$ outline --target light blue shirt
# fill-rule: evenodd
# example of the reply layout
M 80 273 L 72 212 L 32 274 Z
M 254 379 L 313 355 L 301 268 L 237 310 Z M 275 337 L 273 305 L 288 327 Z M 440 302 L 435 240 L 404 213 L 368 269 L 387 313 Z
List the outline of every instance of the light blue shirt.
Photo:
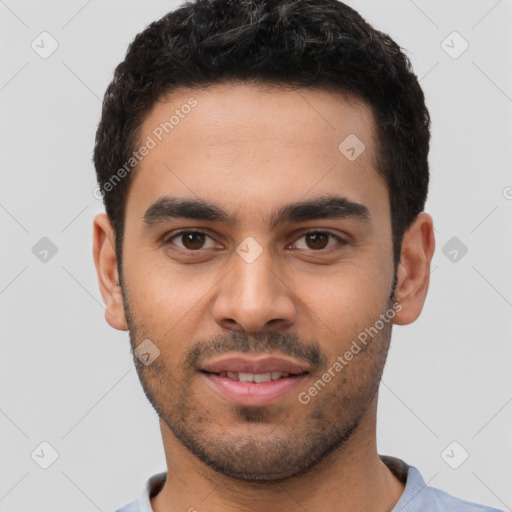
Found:
M 397 466 L 400 465 L 404 478 L 406 472 L 406 480 L 403 494 L 391 512 L 503 512 L 505 511 L 462 500 L 436 488 L 427 486 L 418 470 L 414 466 L 410 466 L 399 459 L 385 456 L 380 456 L 397 476 Z M 150 497 L 156 494 L 165 483 L 166 473 L 164 472 L 153 476 L 146 482 L 144 490 L 139 499 L 123 507 L 115 512 L 153 512 L 150 503 Z

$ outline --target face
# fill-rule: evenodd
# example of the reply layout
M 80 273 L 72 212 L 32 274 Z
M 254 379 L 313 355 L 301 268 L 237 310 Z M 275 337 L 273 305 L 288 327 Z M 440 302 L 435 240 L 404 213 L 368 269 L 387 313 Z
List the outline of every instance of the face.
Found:
M 138 165 L 127 199 L 122 274 L 122 303 L 114 298 L 107 308 L 112 326 L 128 326 L 133 347 L 144 346 L 145 361 L 134 358 L 144 391 L 173 437 L 203 462 L 225 475 L 246 480 L 277 480 L 289 478 L 311 468 L 349 440 L 375 400 L 397 308 L 392 299 L 394 272 L 388 190 L 375 165 L 377 158 L 372 112 L 364 103 L 330 92 L 310 89 L 297 91 L 251 85 L 222 84 L 202 89 L 182 89 L 157 102 L 145 120 L 139 136 L 140 146 L 151 139 L 156 143 Z M 162 129 L 174 114 L 172 128 Z

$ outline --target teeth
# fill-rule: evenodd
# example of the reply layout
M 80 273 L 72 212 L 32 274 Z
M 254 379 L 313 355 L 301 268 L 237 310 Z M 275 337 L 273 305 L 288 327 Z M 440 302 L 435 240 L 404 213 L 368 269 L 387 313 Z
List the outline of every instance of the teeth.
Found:
M 251 373 L 239 372 L 238 371 L 239 381 L 244 382 L 254 382 L 254 374 Z
M 228 378 L 232 380 L 243 382 L 248 382 L 259 383 L 270 382 L 271 380 L 275 380 L 288 377 L 291 374 L 284 372 L 272 372 L 256 374 L 245 372 L 220 372 L 219 376 Z
M 265 373 L 263 374 L 255 374 L 253 375 L 253 379 L 255 383 L 268 382 L 272 381 L 271 380 L 271 373 Z

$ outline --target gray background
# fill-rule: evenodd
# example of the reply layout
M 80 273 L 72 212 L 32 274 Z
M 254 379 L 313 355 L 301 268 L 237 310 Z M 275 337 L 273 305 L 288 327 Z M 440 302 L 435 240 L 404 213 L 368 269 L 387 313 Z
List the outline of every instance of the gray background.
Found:
M 46 1 L 0 0 L 1 67 L 0 84 L 1 173 L 0 210 L 2 231 L 0 288 L 2 337 L 0 427 L 2 431 L 0 446 L 1 467 L 0 502 L 1 511 L 111 511 L 140 494 L 145 479 L 165 467 L 157 417 L 142 393 L 129 353 L 128 334 L 111 329 L 106 323 L 92 259 L 92 218 L 104 208 L 93 195 L 95 180 L 91 157 L 103 93 L 130 40 L 149 23 L 179 5 L 173 1 Z M 512 503 L 512 378 L 511 374 L 512 240 L 510 225 L 512 209 L 511 140 L 512 87 L 511 50 L 512 0 L 497 0 L 435 2 L 423 0 L 350 1 L 377 28 L 391 35 L 407 52 L 424 89 L 432 117 L 431 186 L 427 209 L 435 219 L 437 242 L 430 290 L 423 316 L 412 326 L 395 328 L 392 347 L 381 388 L 377 441 L 381 453 L 398 456 L 419 468 L 428 483 L 461 497 L 511 511 Z M 58 42 L 58 49 L 45 60 L 30 45 L 45 30 Z M 44 440 L 58 452 L 58 459 L 46 470 L 38 465 L 51 462 L 51 449 L 39 446 Z M 45 236 L 57 247 L 57 254 L 44 253 Z M 456 30 L 470 46 L 454 59 L 464 45 Z M 470 458 L 453 470 L 463 459 L 465 449 Z

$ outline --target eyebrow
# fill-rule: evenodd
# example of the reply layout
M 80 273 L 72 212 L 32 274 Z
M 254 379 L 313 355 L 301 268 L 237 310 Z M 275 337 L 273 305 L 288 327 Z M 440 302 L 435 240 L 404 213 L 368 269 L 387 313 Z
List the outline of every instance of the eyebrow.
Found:
M 330 195 L 307 200 L 286 204 L 270 214 L 270 225 L 271 229 L 283 224 L 310 220 L 350 218 L 365 221 L 370 219 L 369 209 L 365 205 L 354 202 L 344 197 Z M 219 222 L 229 225 L 235 225 L 238 217 L 227 212 L 217 205 L 206 201 L 168 196 L 163 196 L 149 206 L 143 217 L 144 222 L 147 227 L 151 227 L 159 223 L 175 219 L 191 219 L 205 221 Z

